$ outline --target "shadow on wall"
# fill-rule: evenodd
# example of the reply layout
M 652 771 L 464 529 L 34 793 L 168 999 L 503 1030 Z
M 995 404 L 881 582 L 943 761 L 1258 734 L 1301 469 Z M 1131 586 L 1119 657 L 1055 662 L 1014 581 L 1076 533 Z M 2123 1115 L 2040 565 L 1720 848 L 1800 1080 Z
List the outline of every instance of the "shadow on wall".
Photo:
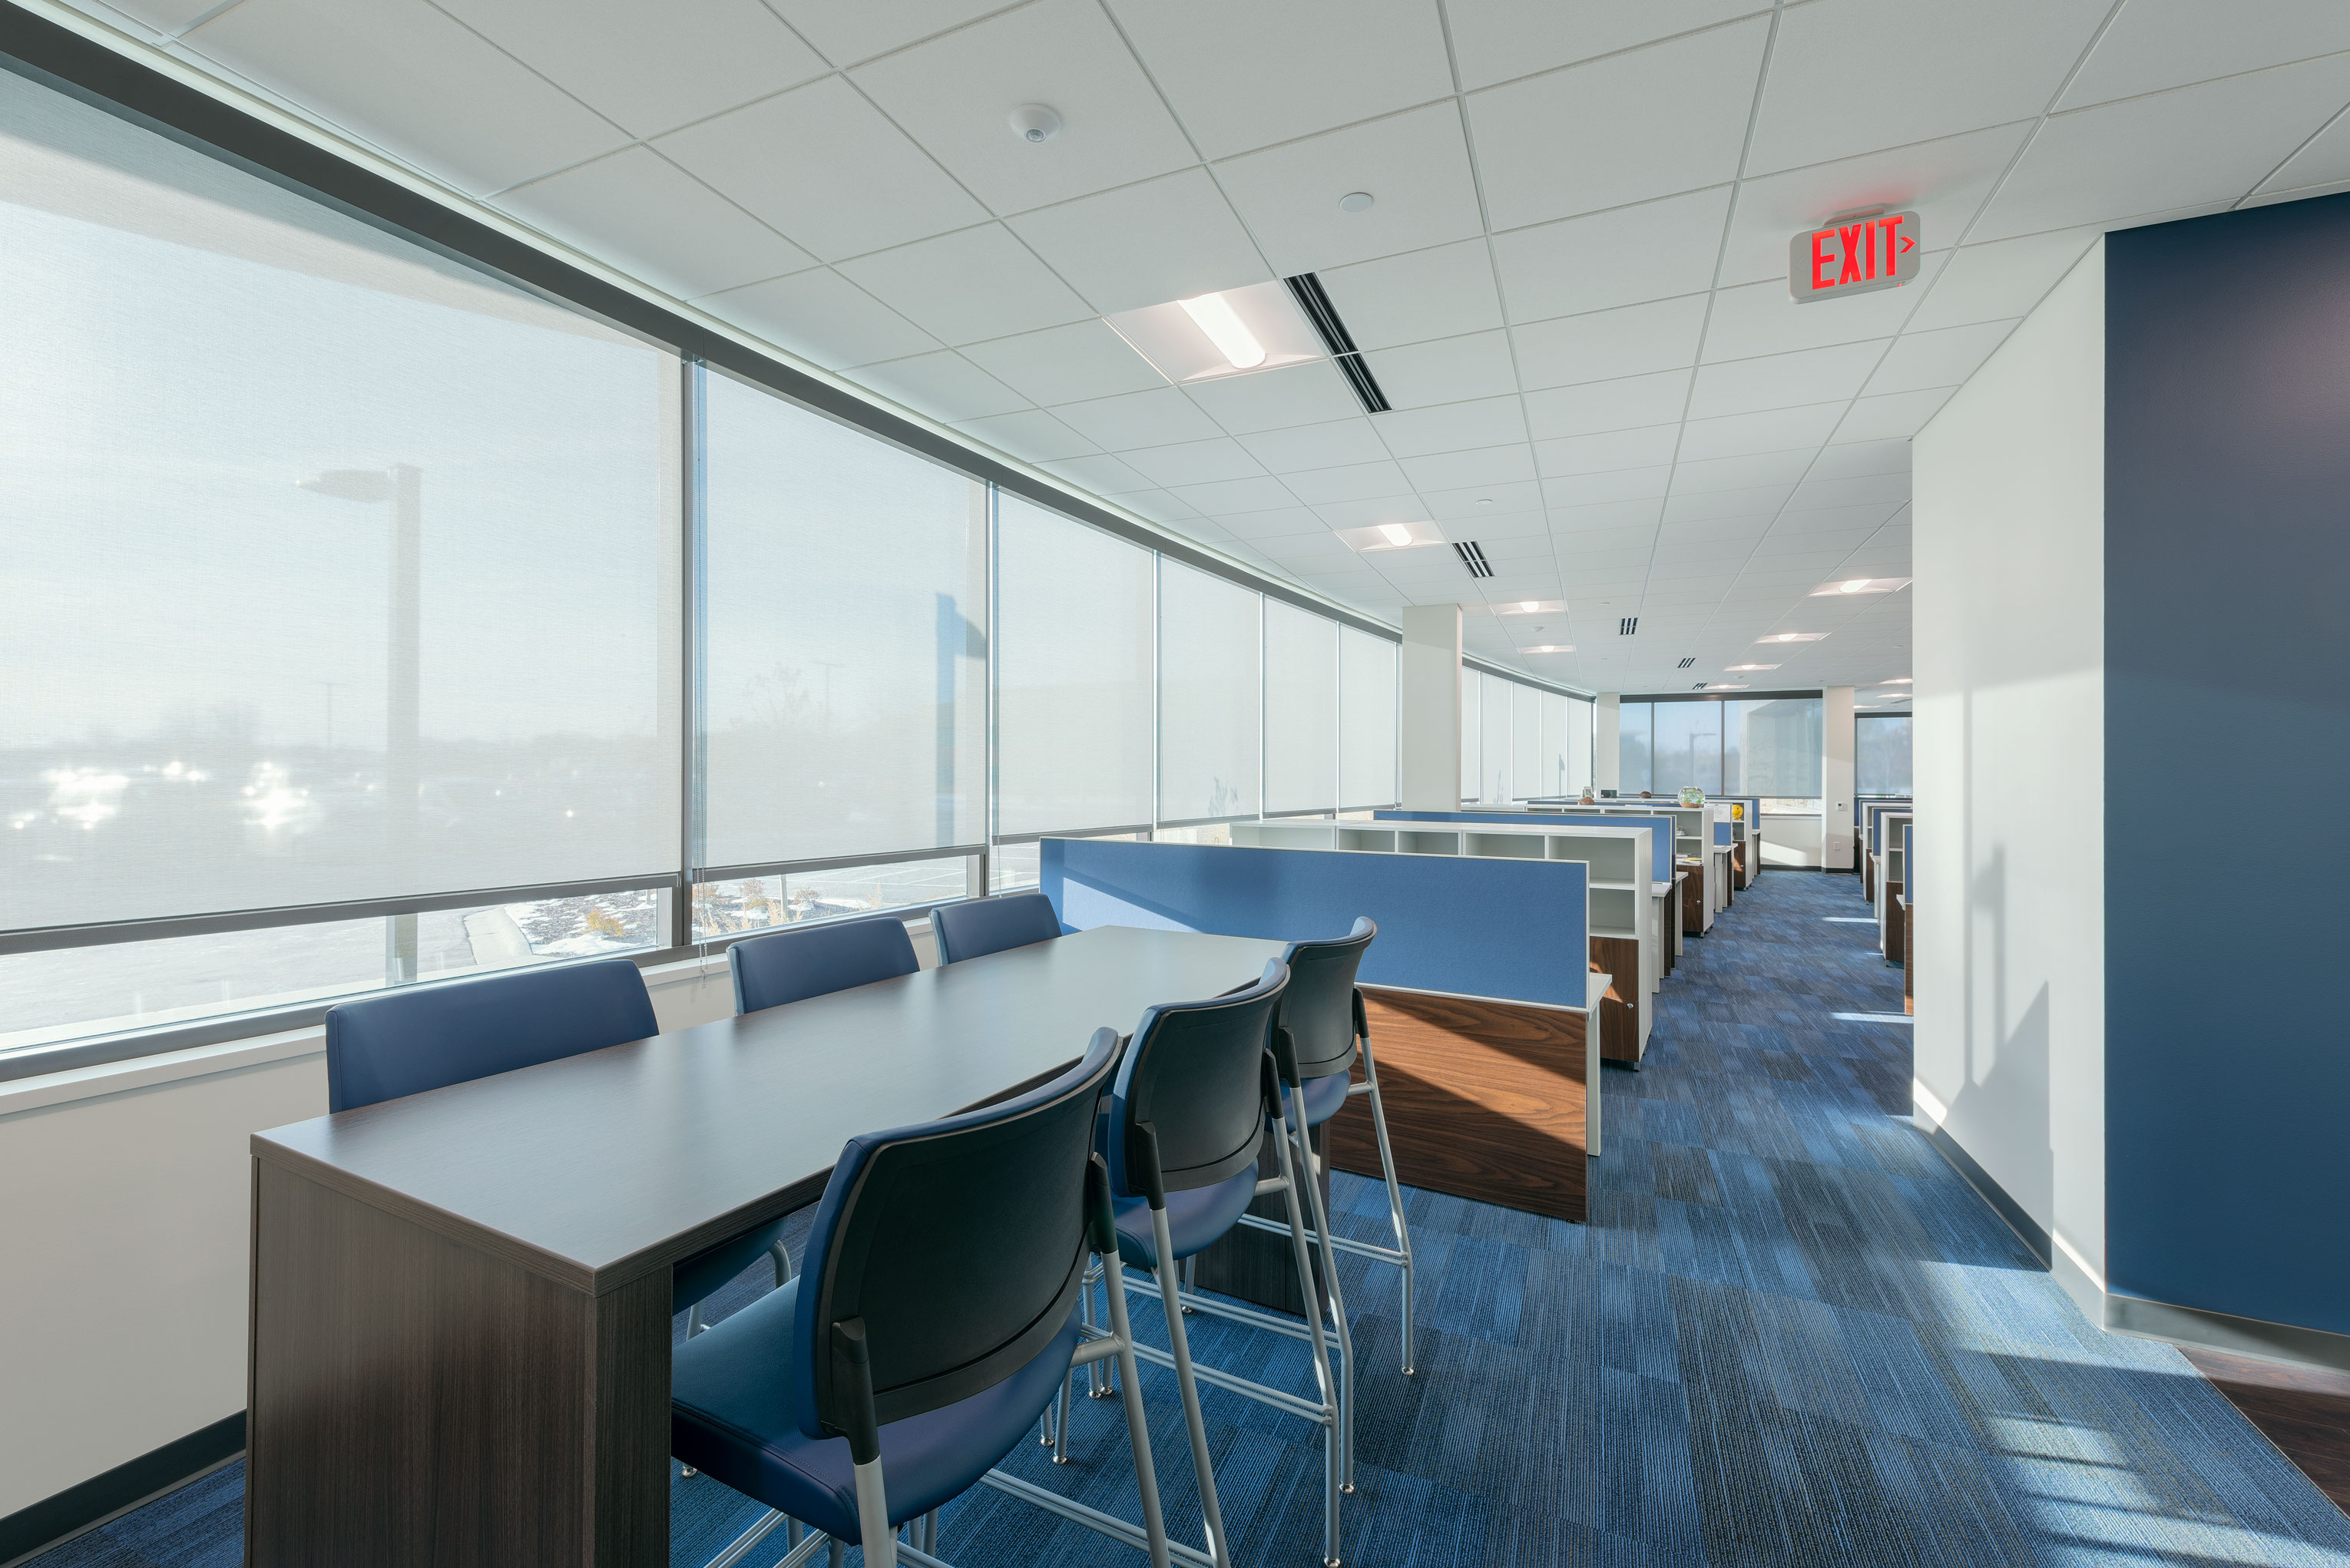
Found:
M 1979 998 L 1980 980 L 1970 979 L 1962 1007 L 1965 1078 L 1950 1106 L 1951 1135 L 2034 1221 L 2054 1230 L 2054 1168 L 2050 1096 L 2051 1037 L 2049 985 L 2043 981 L 2020 1016 L 2011 1011 L 2009 991 L 2010 946 L 2012 941 L 2006 848 L 2001 846 L 1969 882 L 1969 919 L 1961 972 L 1972 978 L 1989 974 L 1989 996 Z M 1983 1128 L 1970 1126 L 1970 1110 L 1981 1110 L 1996 1119 Z M 1987 949 L 1989 965 L 1977 961 Z

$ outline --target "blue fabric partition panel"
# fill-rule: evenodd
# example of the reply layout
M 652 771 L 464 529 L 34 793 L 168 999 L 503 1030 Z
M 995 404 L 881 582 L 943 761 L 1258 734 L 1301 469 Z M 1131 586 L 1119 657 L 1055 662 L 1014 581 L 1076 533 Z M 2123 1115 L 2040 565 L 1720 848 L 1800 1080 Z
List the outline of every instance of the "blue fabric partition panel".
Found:
M 1732 825 L 1726 821 L 1716 821 L 1713 825 L 1713 843 L 1718 846 L 1726 846 L 1733 843 L 1733 835 Z
M 1607 815 L 1578 815 L 1549 812 L 1523 814 L 1493 812 L 1462 813 L 1398 811 L 1375 811 L 1375 821 L 1438 821 L 1451 823 L 1524 825 L 1541 826 L 1616 827 L 1650 826 L 1654 864 L 1653 881 L 1669 881 L 1673 874 L 1675 824 L 1671 816 L 1653 816 L 1632 814 Z
M 1040 848 L 1041 887 L 1068 929 L 1126 926 L 1289 940 L 1343 936 L 1357 916 L 1369 916 L 1380 929 L 1359 970 L 1365 983 L 1582 1008 L 1586 1005 L 1588 955 L 1586 867 L 1581 863 L 1046 838 Z

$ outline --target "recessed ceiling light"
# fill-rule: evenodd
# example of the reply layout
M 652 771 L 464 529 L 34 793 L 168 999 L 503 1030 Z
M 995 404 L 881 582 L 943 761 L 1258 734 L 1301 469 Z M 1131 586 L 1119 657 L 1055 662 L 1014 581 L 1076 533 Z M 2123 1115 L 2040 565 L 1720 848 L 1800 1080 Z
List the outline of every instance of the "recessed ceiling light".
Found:
M 1727 671 L 1759 671 L 1777 669 L 1781 666 L 1776 663 L 1758 663 L 1749 662 L 1724 667 Z
M 1409 523 L 1394 522 L 1333 530 L 1335 536 L 1357 552 L 1376 552 L 1446 546 L 1447 542 L 1440 527 L 1434 523 L 1422 520 Z
M 1892 685 L 1907 685 L 1913 684 L 1912 678 L 1905 677 L 1901 678 L 1890 678 L 1880 684 Z
M 1702 685 L 1699 690 L 1711 691 L 1731 691 L 1750 689 L 1748 683 L 1735 683 L 1713 682 Z
M 1249 369 L 1263 365 L 1268 353 L 1220 293 L 1178 300 L 1179 305 L 1235 369 Z
M 1783 632 L 1775 634 L 1769 634 L 1757 640 L 1763 643 L 1792 643 L 1817 641 L 1823 639 L 1827 634 L 1818 633 Z
M 1911 578 L 1873 578 L 1864 577 L 1833 581 L 1812 590 L 1810 597 L 1835 597 L 1846 595 L 1888 593 L 1897 591 L 1909 585 Z
M 1062 120 L 1057 111 L 1045 104 L 1029 103 L 1018 106 L 1010 114 L 1009 122 L 1015 136 L 1032 145 L 1052 140 L 1062 128 Z
M 1528 647 L 1519 651 L 1529 654 L 1544 654 L 1571 653 L 1576 650 L 1572 645 L 1545 644 Z
M 1378 524 L 1378 531 L 1390 545 L 1401 547 L 1411 543 L 1411 531 L 1408 526 L 1397 524 Z
M 1375 203 L 1375 198 L 1370 192 L 1357 191 L 1340 197 L 1338 204 L 1341 211 L 1350 214 L 1359 213 L 1370 210 Z
M 1492 607 L 1494 613 L 1503 615 L 1520 615 L 1565 611 L 1565 602 L 1529 600 L 1502 603 Z

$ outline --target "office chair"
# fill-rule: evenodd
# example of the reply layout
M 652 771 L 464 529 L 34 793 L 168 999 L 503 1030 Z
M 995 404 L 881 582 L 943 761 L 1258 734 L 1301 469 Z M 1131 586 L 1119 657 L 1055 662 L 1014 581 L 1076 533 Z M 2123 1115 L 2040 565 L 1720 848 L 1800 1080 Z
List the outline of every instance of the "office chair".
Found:
M 917 971 L 919 965 L 903 921 L 895 916 L 879 915 L 850 920 L 816 925 L 748 939 L 730 946 L 728 953 L 737 1013 L 753 1012 Z
M 660 1031 L 639 969 L 626 958 L 542 966 L 459 981 L 404 989 L 338 1005 L 326 1014 L 329 1110 L 339 1112 L 657 1035 Z M 673 1311 L 688 1311 L 690 1334 L 698 1321 L 700 1304 L 765 1252 L 771 1259 L 778 1286 L 789 1279 L 792 1266 L 783 1235 L 787 1220 L 778 1218 L 673 1266 Z
M 1288 1138 L 1275 1138 L 1281 1176 L 1260 1182 L 1255 1165 L 1266 1131 L 1282 1119 L 1280 1083 L 1271 1047 L 1273 1023 L 1290 979 L 1286 966 L 1274 959 L 1255 985 L 1212 1000 L 1151 1007 L 1137 1026 L 1119 1072 L 1104 1130 L 1121 1263 L 1149 1274 L 1164 1306 L 1170 1349 L 1138 1345 L 1137 1355 L 1175 1371 L 1190 1437 L 1211 1554 L 1217 1568 L 1231 1566 L 1183 1314 L 1178 1265 L 1229 1233 L 1260 1193 L 1285 1196 L 1294 1260 L 1304 1300 L 1316 1300 L 1305 1220 Z M 1318 1306 L 1298 1329 L 1279 1317 L 1217 1301 L 1211 1310 L 1231 1320 L 1305 1338 L 1310 1345 L 1317 1393 L 1312 1399 L 1210 1368 L 1216 1386 L 1320 1424 L 1326 1443 L 1326 1562 L 1339 1559 L 1339 1499 L 1345 1454 L 1340 1389 L 1331 1372 Z M 1069 1401 L 1065 1388 L 1058 1424 L 1056 1461 L 1066 1462 Z M 1081 1308 L 1092 1334 L 1090 1291 Z
M 1078 1065 L 1039 1089 L 979 1111 L 850 1139 L 819 1202 L 802 1276 L 679 1348 L 672 1369 L 672 1444 L 678 1459 L 775 1510 L 712 1561 L 734 1563 L 784 1516 L 814 1527 L 778 1567 L 797 1568 L 823 1547 L 838 1565 L 845 1543 L 860 1544 L 868 1568 L 937 1568 L 937 1510 L 976 1484 L 988 1484 L 1148 1551 L 1155 1568 L 1170 1564 L 1122 1289 L 1110 1292 L 1111 1331 L 1082 1335 L 1074 1311 L 1091 1260 L 1118 1247 L 1107 1165 L 1092 1149 L 1097 1106 L 1120 1058 L 1119 1035 L 1101 1028 Z M 1114 1358 L 1124 1395 L 1143 1523 L 1097 1512 L 994 1469 L 1063 1389 L 1073 1366 Z
M 1038 891 L 966 900 L 933 908 L 930 913 L 941 965 L 1056 938 L 1064 931 L 1048 898 Z

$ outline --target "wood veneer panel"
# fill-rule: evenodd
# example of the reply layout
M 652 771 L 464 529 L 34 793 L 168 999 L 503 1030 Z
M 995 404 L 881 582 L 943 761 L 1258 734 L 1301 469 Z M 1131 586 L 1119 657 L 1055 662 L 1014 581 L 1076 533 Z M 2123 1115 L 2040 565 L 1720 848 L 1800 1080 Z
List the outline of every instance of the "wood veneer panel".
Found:
M 1399 1179 L 1409 1185 L 1579 1222 L 1587 1219 L 1584 1014 L 1491 1001 L 1363 988 Z M 1380 1169 L 1367 1096 L 1356 1096 L 1329 1125 L 1330 1164 L 1351 1172 L 1376 1177 Z
M 1914 952 L 1914 909 L 1905 898 L 1902 911 L 1902 940 L 1905 955 Z M 1914 980 L 1916 965 L 1905 961 L 1903 981 L 1903 1002 L 1905 1014 L 1915 1014 Z
M 1682 884 L 1682 929 L 1686 935 L 1701 935 L 1705 929 L 1704 918 L 1707 906 L 1704 883 L 1706 872 L 1702 859 L 1680 867 L 1687 877 Z
M 1902 916 L 1902 883 L 1889 880 L 1885 888 L 1885 896 L 1889 901 L 1887 906 L 1888 917 L 1885 922 L 1886 961 L 1889 963 L 1906 964 L 1905 927 Z
M 1303 1316 L 1304 1306 L 1290 1236 L 1238 1226 L 1196 1255 L 1195 1283 L 1201 1287 L 1295 1316 Z M 1253 1199 L 1247 1210 L 1286 1227 L 1288 1218 L 1286 1195 L 1276 1193 Z M 1325 1156 L 1317 1177 L 1326 1214 L 1331 1201 L 1326 1124 L 1309 1130 L 1315 1148 Z M 1279 1154 L 1269 1137 L 1259 1151 L 1259 1179 L 1279 1177 Z M 1317 1293 L 1326 1303 L 1318 1251 L 1309 1251 L 1309 1263 Z M 1377 1178 L 1378 1170 L 1374 1148 L 1369 1173 Z M 1307 1226 L 1313 1226 L 1311 1207 L 1304 1210 Z
M 1601 1054 L 1607 1059 L 1636 1064 L 1640 1060 L 1640 1011 L 1646 993 L 1640 969 L 1640 943 L 1637 938 L 1594 936 L 1589 939 L 1591 971 L 1610 975 L 1610 984 L 1600 1007 Z
M 2185 1357 L 2338 1507 L 2350 1513 L 2350 1372 L 2288 1365 L 2181 1345 Z

